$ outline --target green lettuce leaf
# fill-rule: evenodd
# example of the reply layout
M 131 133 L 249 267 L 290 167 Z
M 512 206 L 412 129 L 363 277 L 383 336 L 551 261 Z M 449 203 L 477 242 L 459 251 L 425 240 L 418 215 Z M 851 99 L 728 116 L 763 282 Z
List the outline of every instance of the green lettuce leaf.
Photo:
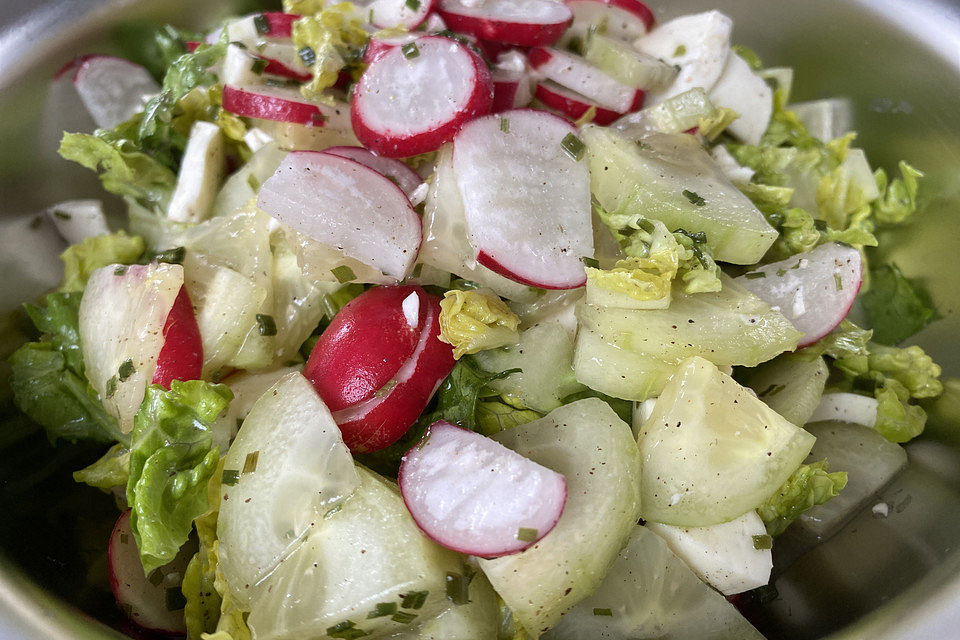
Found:
M 81 292 L 50 294 L 45 298 L 45 306 L 25 305 L 26 312 L 42 334 L 41 341 L 26 343 L 12 354 L 8 361 L 12 369 L 10 384 L 15 405 L 35 422 L 44 427 L 51 442 L 60 438 L 72 441 L 83 440 L 129 443 L 129 435 L 120 433 L 116 420 L 106 412 L 84 374 L 84 364 L 79 339 L 78 316 Z
M 903 223 L 915 213 L 917 206 L 916 198 L 919 184 L 918 180 L 925 175 L 902 160 L 899 164 L 899 169 L 901 176 L 890 181 L 882 168 L 876 170 L 874 176 L 881 195 L 873 204 L 872 208 L 874 217 L 878 223 L 890 225 Z
M 896 264 L 881 266 L 871 270 L 871 288 L 863 294 L 860 299 L 869 324 L 873 330 L 873 339 L 882 344 L 893 345 L 913 335 L 936 319 L 937 315 L 929 295 L 924 289 L 904 276 Z
M 209 509 L 205 488 L 219 461 L 219 448 L 212 448 L 211 425 L 227 407 L 233 396 L 228 387 L 199 380 L 173 381 L 169 391 L 158 385 L 152 385 L 147 388 L 144 400 L 135 418 L 130 458 L 130 475 L 126 492 L 127 502 L 132 507 L 131 524 L 144 568 L 147 573 L 173 559 L 191 531 L 193 520 Z
M 97 461 L 85 468 L 73 473 L 74 480 L 79 483 L 84 483 L 108 492 L 117 487 L 125 486 L 129 478 L 129 461 L 130 457 L 129 450 L 117 443 L 112 447 Z
M 875 394 L 878 401 L 877 414 L 875 428 L 879 433 L 892 442 L 897 443 L 904 443 L 923 433 L 926 422 L 926 412 L 920 407 L 901 400 L 902 392 L 895 381 L 888 381 L 884 386 L 876 390 Z
M 805 511 L 834 497 L 844 488 L 847 482 L 847 472 L 828 472 L 828 464 L 826 460 L 813 463 L 801 465 L 781 487 L 756 510 L 766 524 L 769 535 L 776 536 L 783 532 L 792 521 Z
M 368 37 L 356 6 L 348 1 L 327 6 L 298 20 L 293 24 L 292 35 L 295 46 L 308 63 L 313 78 L 300 89 L 305 97 L 315 100 L 330 100 L 329 96 L 324 95 L 324 91 L 335 84 L 342 69 L 357 67 L 362 57 L 362 51 Z
M 872 390 L 890 385 L 892 380 L 897 383 L 896 390 L 901 400 L 935 398 L 943 392 L 943 386 L 939 379 L 942 370 L 922 348 L 916 345 L 903 348 L 892 347 L 871 342 L 867 345 L 868 356 L 850 354 L 837 358 L 833 365 L 842 372 L 857 390 Z
M 484 435 L 490 436 L 501 431 L 533 421 L 542 417 L 540 413 L 517 403 L 515 399 L 507 397 L 481 399 L 476 405 L 476 423 L 477 431 Z
M 121 56 L 145 67 L 156 79 L 161 81 L 166 70 L 172 62 L 187 52 L 186 42 L 191 41 L 198 42 L 204 39 L 203 34 L 186 31 L 168 24 L 164 25 L 142 22 L 126 22 L 114 30 L 111 34 L 119 47 Z
M 92 272 L 110 264 L 132 264 L 143 254 L 145 246 L 143 239 L 138 236 L 129 236 L 122 230 L 115 233 L 86 238 L 81 242 L 67 248 L 60 257 L 64 265 L 64 277 L 60 287 L 60 291 L 82 291 Z
M 868 346 L 872 336 L 872 331 L 864 329 L 845 319 L 836 329 L 816 343 L 797 352 L 800 355 L 812 359 L 825 355 L 835 359 L 843 359 L 852 363 L 856 362 L 865 369 L 868 365 L 869 350 Z
M 474 290 L 463 291 L 454 289 L 446 292 L 440 303 L 441 311 L 439 318 L 441 341 L 453 345 L 455 359 L 484 350 L 497 348 L 515 343 L 519 338 L 518 327 L 520 321 L 516 314 L 496 295 Z

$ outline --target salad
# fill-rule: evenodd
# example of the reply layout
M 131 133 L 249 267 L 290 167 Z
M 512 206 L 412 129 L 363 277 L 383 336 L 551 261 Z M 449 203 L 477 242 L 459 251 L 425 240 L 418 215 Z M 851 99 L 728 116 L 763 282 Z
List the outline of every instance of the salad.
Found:
M 896 346 L 937 318 L 923 287 L 872 254 L 880 230 L 904 224 L 916 213 L 920 172 L 902 161 L 895 176 L 871 165 L 849 128 L 851 106 L 840 98 L 791 103 L 792 68 L 770 67 L 734 39 L 731 19 L 714 10 L 661 21 L 639 0 L 377 0 L 364 4 L 285 0 L 280 10 L 233 17 L 204 35 L 158 26 L 136 61 L 94 54 L 72 60 L 52 79 L 50 97 L 68 115 L 59 155 L 92 170 L 127 210 L 123 228 L 110 227 L 101 201 L 73 200 L 52 206 L 48 216 L 67 241 L 62 285 L 25 309 L 37 333 L 9 357 L 14 403 L 53 440 L 99 442 L 104 455 L 73 478 L 114 496 L 119 516 L 105 547 L 113 593 L 122 612 L 142 629 L 206 640 L 361 638 L 476 640 L 687 638 L 763 638 L 748 618 L 751 607 L 775 596 L 772 550 L 781 535 L 813 545 L 834 533 L 906 465 L 905 443 L 923 433 L 929 404 L 944 393 L 940 367 L 918 346 Z

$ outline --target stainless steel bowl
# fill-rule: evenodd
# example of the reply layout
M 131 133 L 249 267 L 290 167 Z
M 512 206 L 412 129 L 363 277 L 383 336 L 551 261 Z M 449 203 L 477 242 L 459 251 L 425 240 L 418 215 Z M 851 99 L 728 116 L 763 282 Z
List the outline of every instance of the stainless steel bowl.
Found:
M 735 18 L 735 40 L 756 49 L 768 64 L 796 66 L 795 99 L 842 96 L 852 99 L 860 141 L 874 163 L 893 169 L 901 157 L 927 172 L 917 222 L 890 241 L 885 251 L 909 276 L 924 280 L 942 317 L 913 339 L 944 365 L 946 376 L 960 374 L 960 169 L 960 2 L 925 0 L 657 0 L 649 3 L 662 19 L 701 8 L 718 8 Z M 960 425 L 931 424 L 923 438 L 909 445 L 910 467 L 877 497 L 893 506 L 888 519 L 876 519 L 868 512 L 857 517 L 840 534 L 786 566 L 782 553 L 776 583 L 780 596 L 757 612 L 756 622 L 771 638 L 959 638 L 960 630 Z M 52 138 L 39 127 L 47 81 L 58 66 L 76 54 L 115 49 L 118 25 L 153 19 L 202 27 L 229 13 L 249 9 L 249 1 L 181 0 L 0 0 L 0 306 L 3 335 L 9 335 L 12 309 L 58 280 L 58 240 L 44 229 L 26 231 L 36 212 L 59 199 L 100 193 L 91 177 L 54 158 Z M 110 498 L 70 485 L 69 474 L 94 453 L 86 450 L 47 449 L 40 434 L 20 432 L 10 413 L 5 371 L 0 367 L 0 409 L 6 407 L 0 427 L 0 529 L 0 638 L 105 638 L 117 635 L 94 617 L 123 629 L 105 585 L 102 551 L 111 518 Z M 0 356 L 10 348 L 9 341 L 0 340 Z

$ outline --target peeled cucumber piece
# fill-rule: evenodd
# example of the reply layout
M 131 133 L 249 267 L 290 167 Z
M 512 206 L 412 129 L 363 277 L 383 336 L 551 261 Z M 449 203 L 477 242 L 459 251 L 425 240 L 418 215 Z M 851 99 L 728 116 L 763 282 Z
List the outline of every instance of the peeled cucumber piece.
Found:
M 707 360 L 695 356 L 683 361 L 658 399 L 649 419 L 642 424 L 638 440 L 642 463 L 642 516 L 645 520 L 686 527 L 702 527 L 732 520 L 757 507 L 786 481 L 810 451 L 816 438 L 787 421 Z
M 630 429 L 606 403 L 594 397 L 562 406 L 541 419 L 499 433 L 493 438 L 521 455 L 564 475 L 567 483 L 567 500 L 562 516 L 552 531 L 531 547 L 520 553 L 478 562 L 499 595 L 513 612 L 515 618 L 532 637 L 536 637 L 557 623 L 563 615 L 597 588 L 636 524 L 640 509 L 640 458 Z
M 337 424 L 309 381 L 297 371 L 283 377 L 255 402 L 224 459 L 224 476 L 234 476 L 222 485 L 217 533 L 219 540 L 219 566 L 239 607 L 245 610 L 261 596 L 264 578 L 297 547 L 328 511 L 338 505 L 356 489 L 360 482 L 349 451 L 344 444 Z
M 557 626 L 542 636 L 542 640 L 631 640 L 653 638 L 661 640 L 763 640 L 763 636 L 722 596 L 699 579 L 684 562 L 672 553 L 665 542 L 645 527 L 637 525 L 597 591 L 568 613 Z
M 522 332 L 518 344 L 503 348 L 478 352 L 475 357 L 480 366 L 489 371 L 498 372 L 517 368 L 521 370 L 505 378 L 491 382 L 489 386 L 499 393 L 516 397 L 526 406 L 541 413 L 546 413 L 560 406 L 561 399 L 584 388 L 576 381 L 572 367 L 573 353 L 573 342 L 569 337 L 565 328 L 557 321 L 534 325 Z
M 260 185 L 276 171 L 280 163 L 288 152 L 282 149 L 274 142 L 269 142 L 252 155 L 249 160 L 239 169 L 228 177 L 217 194 L 212 207 L 212 216 L 229 215 L 246 206 L 258 194 Z
M 469 602 L 465 604 L 453 604 L 435 618 L 426 621 L 417 627 L 390 636 L 391 640 L 498 640 L 499 608 L 496 594 L 483 574 L 478 572 L 471 580 L 468 589 Z
M 606 211 L 638 215 L 662 221 L 671 232 L 681 228 L 690 232 L 703 231 L 716 260 L 738 264 L 752 264 L 760 260 L 777 238 L 777 232 L 753 203 L 730 182 L 695 137 L 687 135 L 654 133 L 644 137 L 641 144 L 634 143 L 615 130 L 586 124 L 580 132 L 587 147 L 586 157 L 590 171 L 590 191 Z
M 257 640 L 299 640 L 330 637 L 330 629 L 353 630 L 356 638 L 361 631 L 368 640 L 387 638 L 420 622 L 440 615 L 451 604 L 446 595 L 447 574 L 464 574 L 461 556 L 432 542 L 419 530 L 406 509 L 395 484 L 362 467 L 356 466 L 361 483 L 351 497 L 336 510 L 315 521 L 308 538 L 262 584 L 261 596 L 253 601 L 247 622 Z M 411 614 L 416 618 L 385 616 L 368 617 L 382 603 L 396 603 L 397 611 Z M 420 592 L 421 603 L 408 597 L 415 592 Z
M 780 356 L 749 371 L 745 379 L 745 384 L 754 390 L 759 398 L 775 411 L 795 425 L 803 425 L 809 420 L 820 403 L 829 373 L 826 363 L 822 357 L 811 359 L 803 354 L 789 353 Z
M 783 315 L 725 275 L 721 274 L 722 289 L 718 292 L 687 294 L 679 287 L 674 288 L 671 305 L 667 309 L 632 310 L 583 304 L 576 311 L 582 328 L 576 344 L 575 371 L 578 380 L 590 387 L 616 397 L 639 401 L 658 395 L 669 376 L 684 357 L 700 356 L 718 365 L 756 366 L 784 352 L 794 350 L 801 335 Z
M 907 454 L 902 447 L 887 440 L 874 429 L 856 424 L 830 421 L 809 424 L 805 428 L 818 439 L 806 463 L 827 459 L 830 471 L 846 471 L 848 475 L 847 484 L 839 494 L 823 504 L 816 506 L 801 514 L 791 527 L 818 541 L 830 537 L 850 518 L 871 501 L 875 493 L 879 491 L 903 469 L 907 462 Z

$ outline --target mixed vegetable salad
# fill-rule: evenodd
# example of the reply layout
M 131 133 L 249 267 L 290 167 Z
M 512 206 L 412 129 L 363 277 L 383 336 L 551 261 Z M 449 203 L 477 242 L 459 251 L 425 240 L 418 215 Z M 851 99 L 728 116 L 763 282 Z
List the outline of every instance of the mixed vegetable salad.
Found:
M 124 229 L 110 230 L 101 201 L 67 201 L 50 208 L 50 218 L 68 241 L 61 287 L 25 309 L 38 333 L 10 357 L 14 401 L 52 440 L 102 442 L 103 458 L 73 476 L 114 496 L 121 511 L 107 549 L 113 593 L 126 616 L 145 629 L 216 640 L 301 638 L 585 639 L 762 637 L 734 605 L 771 594 L 772 547 L 782 533 L 818 541 L 831 535 L 907 463 L 902 445 L 925 429 L 924 402 L 943 393 L 939 366 L 917 346 L 895 346 L 937 318 L 929 297 L 895 266 L 872 261 L 878 229 L 904 224 L 915 213 L 920 172 L 901 162 L 896 178 L 871 167 L 849 128 L 850 105 L 839 99 L 791 103 L 792 68 L 766 67 L 751 50 L 733 43 L 731 19 L 714 10 L 660 22 L 640 0 L 374 0 L 363 4 L 284 0 L 283 10 L 234 17 L 205 35 L 157 27 L 142 63 L 96 54 L 72 60 L 52 81 L 50 98 L 74 118 L 59 154 L 98 173 L 104 189 L 127 205 Z

